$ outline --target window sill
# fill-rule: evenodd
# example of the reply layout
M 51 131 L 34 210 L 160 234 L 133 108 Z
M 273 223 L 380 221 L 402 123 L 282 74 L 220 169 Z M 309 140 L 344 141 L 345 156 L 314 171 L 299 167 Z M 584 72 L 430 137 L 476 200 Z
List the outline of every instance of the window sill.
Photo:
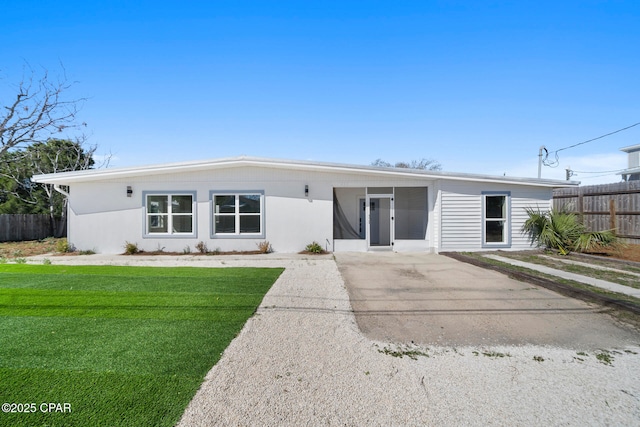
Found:
M 198 236 L 194 233 L 146 233 L 148 234 L 143 234 L 142 238 L 149 239 L 160 238 L 164 239 L 169 238 L 169 239 L 174 238 L 186 238 L 188 239 L 193 238 L 194 240 Z
M 212 239 L 264 239 L 265 237 L 265 233 L 261 233 L 251 234 L 246 233 L 244 234 L 214 234 L 209 237 Z
M 511 244 L 509 243 L 483 243 L 482 246 L 483 249 L 498 249 L 511 248 Z

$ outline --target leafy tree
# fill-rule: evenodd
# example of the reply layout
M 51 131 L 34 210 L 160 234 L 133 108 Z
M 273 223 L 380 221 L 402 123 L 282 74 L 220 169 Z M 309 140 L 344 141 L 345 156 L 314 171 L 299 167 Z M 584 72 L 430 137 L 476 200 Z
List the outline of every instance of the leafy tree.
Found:
M 564 211 L 552 210 L 547 212 L 530 208 L 526 210 L 529 217 L 522 226 L 522 230 L 530 236 L 532 243 L 552 249 L 558 250 L 564 256 L 572 251 L 585 252 L 601 247 L 613 246 L 617 244 L 617 238 L 612 230 L 596 232 L 588 232 L 576 214 Z
M 86 123 L 77 123 L 77 114 L 83 99 L 69 99 L 65 98 L 66 92 L 74 85 L 67 80 L 63 68 L 62 78 L 51 78 L 45 69 L 39 76 L 27 66 L 25 75 L 15 88 L 6 89 L 0 86 L 0 156 L 14 149 L 23 149 L 35 143 L 43 142 L 55 135 L 69 129 L 83 127 Z M 10 91 L 14 94 L 7 95 Z
M 413 169 L 438 171 L 442 170 L 442 165 L 438 162 L 432 159 L 427 159 L 423 158 L 419 160 L 413 160 L 409 162 L 396 162 L 394 165 L 379 158 L 370 164 L 373 166 L 382 167 L 391 167 Z
M 22 150 L 13 150 L 0 155 L 0 213 L 21 213 L 40 214 L 44 213 L 50 216 L 52 235 L 60 236 L 62 230 L 55 230 L 56 218 L 61 218 L 60 224 L 64 225 L 66 214 L 66 197 L 55 190 L 52 184 L 39 184 L 31 181 L 32 175 L 89 169 L 94 166 L 93 154 L 96 150 L 96 146 L 86 148 L 81 141 L 74 141 L 59 139 L 50 139 L 45 142 L 36 142 Z

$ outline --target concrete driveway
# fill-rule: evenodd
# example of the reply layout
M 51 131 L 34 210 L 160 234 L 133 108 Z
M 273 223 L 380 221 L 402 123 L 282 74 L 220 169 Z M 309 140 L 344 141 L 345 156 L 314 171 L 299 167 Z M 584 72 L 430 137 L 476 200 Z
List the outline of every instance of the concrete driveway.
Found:
M 428 345 L 459 346 L 498 345 L 545 345 L 579 349 L 590 349 L 620 347 L 640 344 L 640 332 L 617 322 L 600 307 L 576 300 L 530 284 L 513 280 L 502 274 L 463 263 L 441 255 L 418 253 L 335 253 L 336 260 L 346 285 L 359 327 L 363 333 L 371 339 L 405 343 L 413 342 Z

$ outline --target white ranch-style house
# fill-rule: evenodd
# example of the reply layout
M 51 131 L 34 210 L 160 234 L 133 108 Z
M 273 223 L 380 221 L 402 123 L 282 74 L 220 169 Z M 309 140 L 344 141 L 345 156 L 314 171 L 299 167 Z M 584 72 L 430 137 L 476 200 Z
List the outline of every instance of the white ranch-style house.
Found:
M 52 184 L 68 197 L 68 241 L 77 248 L 104 253 L 123 253 L 125 242 L 135 243 L 144 251 L 160 249 L 173 252 L 194 251 L 195 245 L 203 241 L 209 248 L 224 251 L 255 251 L 259 243 L 268 241 L 276 252 L 298 252 L 314 241 L 330 251 L 366 251 L 379 250 L 440 252 L 445 251 L 519 250 L 531 248 L 531 242 L 520 230 L 527 216 L 526 208 L 550 209 L 553 188 L 575 186 L 577 182 L 468 174 L 248 157 L 241 157 L 134 167 L 79 171 L 33 176 L 35 182 Z

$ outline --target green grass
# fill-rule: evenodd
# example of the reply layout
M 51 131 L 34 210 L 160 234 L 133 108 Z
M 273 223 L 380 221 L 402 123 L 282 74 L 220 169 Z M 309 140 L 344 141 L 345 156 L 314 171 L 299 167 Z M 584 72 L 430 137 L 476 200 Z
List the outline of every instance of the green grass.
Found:
M 258 306 L 269 288 L 281 273 L 283 269 L 229 268 L 224 269 L 38 265 L 18 264 L 0 264 L 0 394 L 2 402 L 29 403 L 70 403 L 72 413 L 0 413 L 0 425 L 27 426 L 171 426 L 176 423 L 207 373 Z
M 568 272 L 574 273 L 631 287 L 640 289 L 640 279 L 636 276 L 623 272 L 626 270 L 632 271 L 629 267 L 623 264 L 611 266 L 610 264 L 589 260 L 590 264 L 595 266 L 592 268 L 582 265 L 578 265 L 562 262 L 559 257 L 555 256 L 547 257 L 543 258 L 535 255 L 524 255 L 516 253 L 511 253 L 505 254 L 501 253 L 500 255 L 519 260 L 549 267 Z M 598 265 L 611 268 L 615 268 L 620 271 L 601 270 L 597 268 Z M 579 262 L 585 263 L 585 259 Z M 565 260 L 568 257 L 564 256 Z
M 526 273 L 536 277 L 548 279 L 555 282 L 564 284 L 572 287 L 578 289 L 586 290 L 595 293 L 610 297 L 618 300 L 625 301 L 640 305 L 640 299 L 632 296 L 611 291 L 591 285 L 562 278 L 523 267 L 516 266 L 500 261 L 485 257 L 483 253 L 473 253 L 467 252 L 463 254 L 481 261 L 487 264 L 498 266 L 510 271 Z M 640 324 L 640 317 L 634 314 L 617 310 L 613 314 L 618 318 L 632 321 L 635 324 Z M 517 257 L 517 253 L 500 253 L 501 256 L 524 260 Z

